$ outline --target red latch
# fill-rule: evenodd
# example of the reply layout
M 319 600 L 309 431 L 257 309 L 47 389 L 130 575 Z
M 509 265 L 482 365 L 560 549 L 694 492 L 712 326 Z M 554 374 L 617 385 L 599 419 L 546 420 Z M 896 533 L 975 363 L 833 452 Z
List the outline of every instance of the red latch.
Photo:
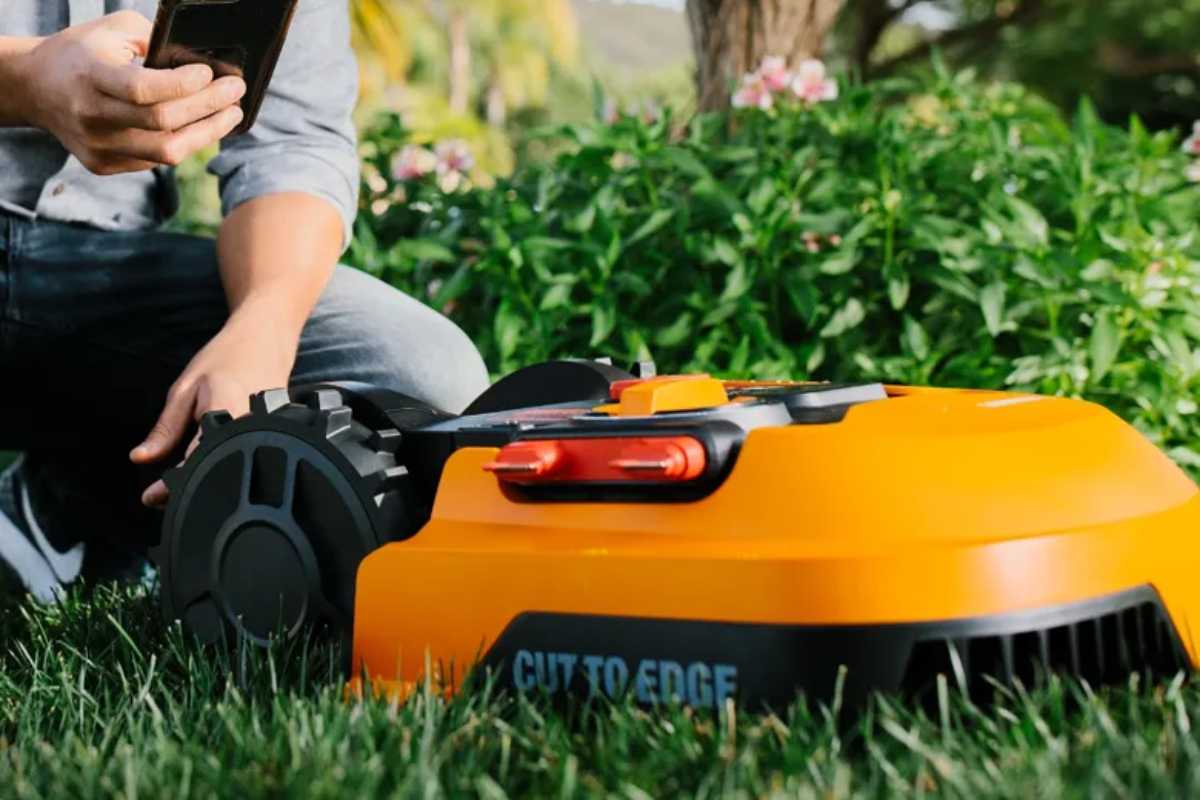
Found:
M 503 481 L 524 484 L 587 482 L 676 482 L 693 480 L 703 474 L 707 465 L 707 455 L 702 443 L 690 436 L 663 436 L 659 437 L 615 437 L 518 441 L 503 447 L 495 460 L 483 466 Z
M 557 441 L 544 440 L 542 441 L 524 441 L 511 443 L 502 448 L 495 460 L 484 465 L 485 470 L 495 473 L 503 480 L 526 480 L 550 476 L 563 464 L 563 449 Z

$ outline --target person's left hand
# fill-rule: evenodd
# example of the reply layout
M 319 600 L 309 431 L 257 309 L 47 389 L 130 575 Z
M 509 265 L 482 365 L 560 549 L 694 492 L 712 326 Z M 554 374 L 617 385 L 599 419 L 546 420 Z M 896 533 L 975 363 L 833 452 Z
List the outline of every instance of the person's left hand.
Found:
M 144 441 L 132 450 L 130 457 L 133 462 L 143 464 L 158 461 L 173 452 L 191 425 L 209 411 L 225 410 L 236 417 L 248 412 L 250 395 L 259 391 L 287 386 L 297 347 L 281 340 L 277 330 L 272 330 L 268 320 L 259 318 L 247 308 L 245 313 L 235 314 L 209 343 L 197 353 L 169 390 L 163 411 Z M 144 491 L 142 501 L 146 506 L 159 507 L 166 503 L 169 491 L 160 479 Z M 189 445 L 189 454 L 198 442 L 198 434 Z

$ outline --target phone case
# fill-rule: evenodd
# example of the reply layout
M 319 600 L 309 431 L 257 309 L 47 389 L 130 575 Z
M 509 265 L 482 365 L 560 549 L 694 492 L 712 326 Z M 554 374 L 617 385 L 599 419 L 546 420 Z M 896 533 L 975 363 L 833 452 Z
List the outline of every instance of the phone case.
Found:
M 283 45 L 298 0 L 162 0 L 157 13 L 145 65 L 152 68 L 168 69 L 192 63 L 207 63 L 217 76 L 239 75 L 245 80 L 247 89 L 240 102 L 244 114 L 242 122 L 228 135 L 238 135 L 250 129 L 254 123 Z

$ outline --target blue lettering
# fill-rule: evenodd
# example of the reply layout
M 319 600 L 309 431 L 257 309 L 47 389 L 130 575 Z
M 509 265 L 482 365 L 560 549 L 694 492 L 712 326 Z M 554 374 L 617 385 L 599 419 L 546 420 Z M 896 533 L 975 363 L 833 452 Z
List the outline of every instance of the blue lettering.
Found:
M 737 691 L 737 667 L 729 664 L 719 664 L 714 667 L 715 698 L 717 709 L 723 708 L 727 698 L 734 697 Z
M 656 665 L 654 661 L 647 659 L 640 662 L 635 678 L 635 689 L 637 700 L 642 703 L 649 704 L 656 702 L 657 674 L 653 671 Z
M 600 689 L 601 683 L 600 671 L 604 661 L 604 656 L 590 655 L 583 658 L 583 663 L 587 673 L 587 679 L 589 686 L 589 694 L 594 695 Z
M 537 678 L 533 671 L 533 656 L 528 650 L 518 650 L 513 661 L 513 683 L 519 691 L 530 691 L 537 683 Z
M 562 677 L 561 686 L 564 691 L 568 691 L 571 686 L 576 663 L 578 660 L 578 655 L 567 653 L 560 653 L 558 656 L 558 662 L 562 672 Z
M 687 703 L 694 707 L 712 707 L 713 701 L 711 679 L 711 672 L 708 666 L 702 662 L 695 662 L 688 667 L 686 672 L 687 684 Z
M 616 698 L 624 692 L 628 678 L 628 668 L 623 659 L 614 656 L 607 658 L 604 667 L 605 692 L 611 698 Z
M 662 700 L 666 702 L 681 702 L 684 696 L 685 684 L 684 670 L 676 661 L 659 661 L 659 686 Z

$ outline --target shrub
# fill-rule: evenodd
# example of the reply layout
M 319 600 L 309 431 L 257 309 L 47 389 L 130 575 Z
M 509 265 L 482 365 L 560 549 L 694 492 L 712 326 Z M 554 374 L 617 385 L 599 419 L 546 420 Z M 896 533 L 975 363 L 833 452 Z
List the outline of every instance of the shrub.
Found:
M 368 184 L 352 258 L 357 264 L 452 315 L 478 343 L 494 371 L 550 357 L 609 353 L 619 360 L 651 355 L 667 370 L 705 370 L 724 375 L 785 376 L 1015 388 L 1088 397 L 1107 404 L 1187 463 L 1200 463 L 1188 450 L 1200 440 L 1194 387 L 1200 366 L 1200 246 L 1195 239 L 1200 197 L 1173 133 L 1150 134 L 1135 118 L 1124 130 L 1105 125 L 1085 103 L 1071 121 L 1019 86 L 977 83 L 970 74 L 939 73 L 922 84 L 894 81 L 844 87 L 836 101 L 811 105 L 795 102 L 690 120 L 630 117 L 557 131 L 570 145 L 552 163 L 531 166 L 490 189 L 439 190 L 437 176 L 397 183 L 388 165 L 405 136 L 396 118 L 385 118 L 366 134 Z

